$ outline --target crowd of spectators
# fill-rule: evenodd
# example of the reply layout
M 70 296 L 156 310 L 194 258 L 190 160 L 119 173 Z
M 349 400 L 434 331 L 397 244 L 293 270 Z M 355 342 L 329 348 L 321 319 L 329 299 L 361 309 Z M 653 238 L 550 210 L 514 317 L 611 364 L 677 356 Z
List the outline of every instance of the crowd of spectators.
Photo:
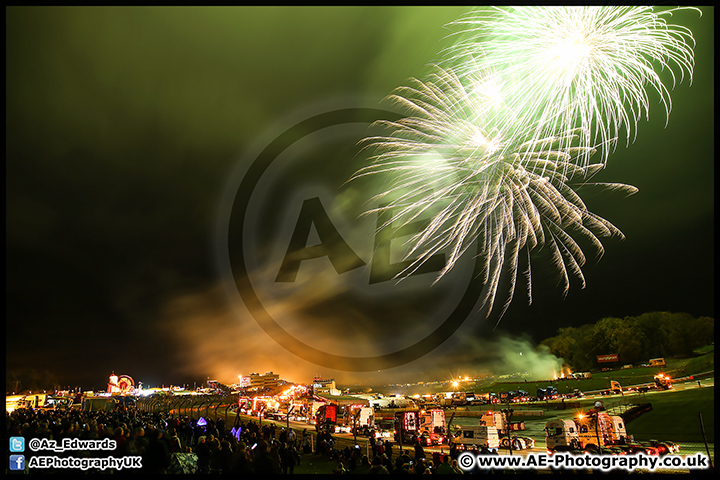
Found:
M 21 409 L 6 414 L 8 441 L 12 437 L 24 437 L 26 446 L 31 439 L 49 439 L 60 445 L 64 439 L 97 440 L 109 439 L 114 441 L 114 450 L 33 451 L 26 448 L 26 466 L 34 456 L 72 457 L 76 458 L 129 457 L 141 458 L 135 468 L 122 469 L 122 473 L 150 473 L 283 474 L 293 474 L 305 455 L 312 454 L 323 455 L 330 466 L 328 473 L 384 474 L 421 473 L 463 473 L 457 466 L 458 452 L 452 450 L 447 454 L 434 453 L 430 460 L 418 443 L 413 450 L 401 449 L 387 440 L 371 442 L 372 455 L 364 454 L 359 446 L 336 449 L 333 436 L 321 432 L 314 441 L 306 428 L 301 432 L 268 423 L 261 424 L 254 420 L 238 420 L 234 425 L 227 425 L 223 419 L 198 421 L 185 416 L 177 417 L 164 413 L 145 412 L 134 408 L 108 411 Z M 32 472 L 55 473 L 73 473 L 73 469 L 61 468 L 28 469 Z M 82 473 L 92 473 L 100 470 L 90 469 Z M 7 470 L 6 473 L 23 473 Z
M 322 432 L 317 436 L 318 446 L 318 453 L 327 457 L 331 462 L 335 462 L 336 467 L 331 472 L 335 474 L 463 474 L 457 463 L 460 452 L 457 448 L 453 448 L 447 453 L 433 451 L 431 459 L 427 457 L 421 443 L 417 440 L 411 449 L 399 447 L 388 440 L 377 438 L 375 442 L 371 441 L 372 451 L 370 456 L 362 453 L 362 449 L 357 444 L 352 449 L 349 445 L 340 450 L 335 450 L 332 436 L 326 432 Z
M 61 452 L 55 451 L 32 451 L 28 447 L 24 453 L 27 466 L 33 456 L 72 457 L 76 458 L 129 457 L 140 457 L 140 468 L 124 469 L 122 473 L 219 473 L 239 474 L 258 473 L 264 474 L 293 473 L 295 467 L 301 460 L 300 449 L 302 444 L 293 431 L 287 431 L 272 424 L 259 425 L 257 421 L 239 421 L 234 425 L 226 425 L 223 419 L 200 421 L 183 416 L 179 418 L 163 413 L 149 413 L 132 408 L 122 410 L 106 411 L 19 409 L 5 415 L 8 440 L 12 437 L 24 437 L 26 446 L 31 439 L 49 439 L 61 445 L 64 439 L 97 440 L 114 439 L 115 449 L 102 451 L 78 450 Z M 36 469 L 45 473 L 73 472 L 67 469 Z

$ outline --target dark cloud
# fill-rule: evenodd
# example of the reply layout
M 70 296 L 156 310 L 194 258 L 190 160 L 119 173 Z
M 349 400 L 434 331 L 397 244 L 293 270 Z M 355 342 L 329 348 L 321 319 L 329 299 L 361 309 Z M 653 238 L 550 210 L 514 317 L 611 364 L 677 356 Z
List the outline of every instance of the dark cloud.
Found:
M 230 378 L 242 372 L 273 370 L 300 382 L 318 373 L 339 378 L 375 380 L 314 365 L 288 353 L 265 334 L 248 314 L 223 292 L 228 288 L 218 270 L 215 233 L 224 192 L 241 156 L 286 114 L 333 96 L 358 95 L 380 99 L 412 76 L 421 76 L 443 45 L 444 25 L 466 10 L 454 7 L 154 8 L 11 7 L 6 10 L 6 202 L 6 332 L 8 389 L 17 381 L 102 388 L 111 370 L 149 384 L 202 382 L 209 376 Z M 627 235 L 624 241 L 608 240 L 604 257 L 586 266 L 587 289 L 572 288 L 563 301 L 551 272 L 540 261 L 534 271 L 534 303 L 528 308 L 520 293 L 500 325 L 537 339 L 554 334 L 558 327 L 656 310 L 685 311 L 697 316 L 714 314 L 714 196 L 713 8 L 708 7 L 701 19 L 688 14 L 677 18 L 692 29 L 697 41 L 695 75 L 692 86 L 682 83 L 673 90 L 673 110 L 666 128 L 661 105 L 651 105 L 651 120 L 640 124 L 637 141 L 614 152 L 598 178 L 636 185 L 640 191 L 629 199 L 614 193 L 587 193 L 588 208 L 616 224 Z M 391 322 L 354 296 L 357 314 L 334 325 L 360 346 L 369 344 Z M 483 356 L 457 356 L 460 345 L 454 340 L 418 363 L 384 373 L 388 375 L 428 375 L 453 370 L 452 364 L 483 362 Z M 313 296 L 301 291 L 292 307 L 306 318 L 328 317 L 349 303 L 339 284 L 330 290 L 318 282 Z M 490 336 L 494 323 L 472 315 L 467 336 Z M 475 352 L 501 350 L 501 345 L 467 339 Z M 373 242 L 361 236 L 352 245 L 367 258 Z M 421 300 L 406 307 L 421 316 L 426 309 Z M 373 330 L 362 329 L 362 315 L 375 319 Z

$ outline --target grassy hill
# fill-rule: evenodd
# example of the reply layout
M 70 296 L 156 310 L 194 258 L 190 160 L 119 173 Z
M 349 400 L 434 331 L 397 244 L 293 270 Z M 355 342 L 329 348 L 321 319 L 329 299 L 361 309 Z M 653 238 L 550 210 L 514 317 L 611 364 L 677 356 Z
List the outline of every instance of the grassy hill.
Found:
M 628 424 L 628 430 L 639 440 L 664 438 L 680 442 L 702 442 L 702 434 L 699 413 L 702 417 L 708 442 L 714 443 L 714 388 L 706 387 L 673 392 L 669 392 L 648 396 L 648 400 L 652 403 L 652 411 L 644 414 Z
M 476 393 L 483 393 L 507 391 L 522 389 L 534 395 L 537 389 L 551 385 L 557 388 L 560 393 L 569 393 L 576 389 L 586 392 L 605 389 L 609 388 L 611 380 L 616 380 L 624 387 L 631 385 L 645 383 L 652 383 L 654 375 L 658 373 L 667 373 L 673 378 L 700 374 L 714 371 L 714 344 L 695 350 L 694 356 L 679 358 L 666 358 L 667 365 L 663 367 L 637 367 L 626 369 L 619 368 L 604 372 L 592 372 L 592 379 L 569 379 L 533 381 L 526 382 L 521 380 L 509 381 L 488 380 L 481 382 L 463 382 L 454 390 L 461 391 L 472 391 Z M 373 393 L 413 395 L 435 394 L 441 392 L 452 391 L 453 387 L 446 383 L 432 383 L 389 386 L 375 385 L 371 386 Z M 352 386 L 351 391 L 366 391 L 370 386 L 361 387 Z

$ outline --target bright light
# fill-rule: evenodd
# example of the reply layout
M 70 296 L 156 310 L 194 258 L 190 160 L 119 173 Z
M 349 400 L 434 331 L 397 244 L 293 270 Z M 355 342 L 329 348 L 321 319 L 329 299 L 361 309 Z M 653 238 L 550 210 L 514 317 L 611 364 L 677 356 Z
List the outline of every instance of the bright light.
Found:
M 553 65 L 553 69 L 560 71 L 565 70 L 575 70 L 590 58 L 593 47 L 588 36 L 581 32 L 571 32 L 568 37 L 553 39 L 551 44 L 544 54 L 545 60 Z
M 666 8 L 642 6 L 526 6 L 484 9 L 473 12 L 450 24 L 462 30 L 463 38 L 445 51 L 444 67 L 451 68 L 462 78 L 474 78 L 478 72 L 492 72 L 493 84 L 502 86 L 502 100 L 506 110 L 497 117 L 498 126 L 523 124 L 530 125 L 535 139 L 541 139 L 559 132 L 581 127 L 581 145 L 589 147 L 601 144 L 603 161 L 623 128 L 629 144 L 639 120 L 649 115 L 650 100 L 648 90 L 657 93 L 668 117 L 671 109 L 671 102 L 668 86 L 664 85 L 658 71 L 670 72 L 673 87 L 686 76 L 692 78 L 694 63 L 694 38 L 688 28 L 668 23 L 666 19 L 682 8 Z
M 472 12 L 451 24 L 462 38 L 441 54 L 442 61 L 423 79 L 414 79 L 411 86 L 398 88 L 390 98 L 405 109 L 407 116 L 395 122 L 384 122 L 388 134 L 365 139 L 364 146 L 376 150 L 368 165 L 356 172 L 352 179 L 382 173 L 384 189 L 371 199 L 381 206 L 365 213 L 388 212 L 390 220 L 379 228 L 398 228 L 429 217 L 427 227 L 408 240 L 405 257 L 408 267 L 396 276 L 407 277 L 441 252 L 447 260 L 437 279 L 443 277 L 468 250 L 483 262 L 485 293 L 481 301 L 490 314 L 497 297 L 504 295 L 500 319 L 512 300 L 518 277 L 526 279 L 531 303 L 531 255 L 543 248 L 559 274 L 564 296 L 570 291 L 570 277 L 577 277 L 582 288 L 586 287 L 582 268 L 588 260 L 580 245 L 591 245 L 598 258 L 605 252 L 600 238 L 624 236 L 613 224 L 589 211 L 576 190 L 580 186 L 595 185 L 632 194 L 638 189 L 618 183 L 595 183 L 590 180 L 604 165 L 623 129 L 628 142 L 635 137 L 638 120 L 649 115 L 649 92 L 658 95 L 668 118 L 671 106 L 669 90 L 656 71 L 665 70 L 675 83 L 693 75 L 695 41 L 689 28 L 668 24 L 665 18 L 678 9 L 637 6 L 529 6 L 501 8 L 497 7 Z M 589 161 L 599 150 L 601 159 L 596 164 Z M 501 273 L 507 274 L 507 286 L 501 287 Z M 518 265 L 527 264 L 524 273 Z

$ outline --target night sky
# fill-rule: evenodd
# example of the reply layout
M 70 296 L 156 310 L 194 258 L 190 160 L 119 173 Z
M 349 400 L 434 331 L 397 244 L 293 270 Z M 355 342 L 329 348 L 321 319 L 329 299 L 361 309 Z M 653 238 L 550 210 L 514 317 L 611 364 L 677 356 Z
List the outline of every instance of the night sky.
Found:
M 694 79 L 671 90 L 673 106 L 667 127 L 663 107 L 653 102 L 649 121 L 641 120 L 636 141 L 626 148 L 623 140 L 596 179 L 633 185 L 640 191 L 629 198 L 616 192 L 582 191 L 589 209 L 615 224 L 627 237 L 606 239 L 604 257 L 585 266 L 586 289 L 574 283 L 564 300 L 550 269 L 534 265 L 533 304 L 528 306 L 521 289 L 496 330 L 475 311 L 457 337 L 421 360 L 371 376 L 317 365 L 286 351 L 257 326 L 224 274 L 222 247 L 228 194 L 270 134 L 299 112 L 333 98 L 362 97 L 378 105 L 393 89 L 429 72 L 427 66 L 448 43 L 444 26 L 467 9 L 438 7 L 42 8 L 14 7 L 6 9 L 6 214 L 7 389 L 49 385 L 102 389 L 111 370 L 152 386 L 201 383 L 210 377 L 232 383 L 238 375 L 271 370 L 292 381 L 308 382 L 316 373 L 343 382 L 387 381 L 405 376 L 420 380 L 498 365 L 509 337 L 535 343 L 556 333 L 558 328 L 655 311 L 686 312 L 696 316 L 714 316 L 714 8 L 677 14 L 672 21 L 690 27 L 696 39 Z M 385 346 L 395 335 L 382 330 L 383 320 L 360 333 L 351 311 L 331 329 L 326 316 L 358 301 L 338 287 L 329 265 L 313 264 L 319 270 L 311 299 L 303 292 L 289 292 L 282 300 L 301 298 L 305 303 L 291 307 L 305 318 L 321 319 L 312 327 L 362 343 L 374 337 Z M 413 321 L 427 305 L 388 293 L 378 310 L 393 310 L 395 328 L 409 331 Z M 299 170 L 297 182 L 311 182 L 315 171 L 338 175 L 353 171 L 352 165 L 320 167 L 316 164 Z M 280 242 L 253 260 L 253 268 L 263 269 L 262 260 L 284 252 L 287 244 Z M 272 213 L 292 228 L 288 209 Z M 452 293 L 452 283 L 445 293 L 424 297 L 427 304 Z M 302 204 L 302 191 L 282 200 Z

